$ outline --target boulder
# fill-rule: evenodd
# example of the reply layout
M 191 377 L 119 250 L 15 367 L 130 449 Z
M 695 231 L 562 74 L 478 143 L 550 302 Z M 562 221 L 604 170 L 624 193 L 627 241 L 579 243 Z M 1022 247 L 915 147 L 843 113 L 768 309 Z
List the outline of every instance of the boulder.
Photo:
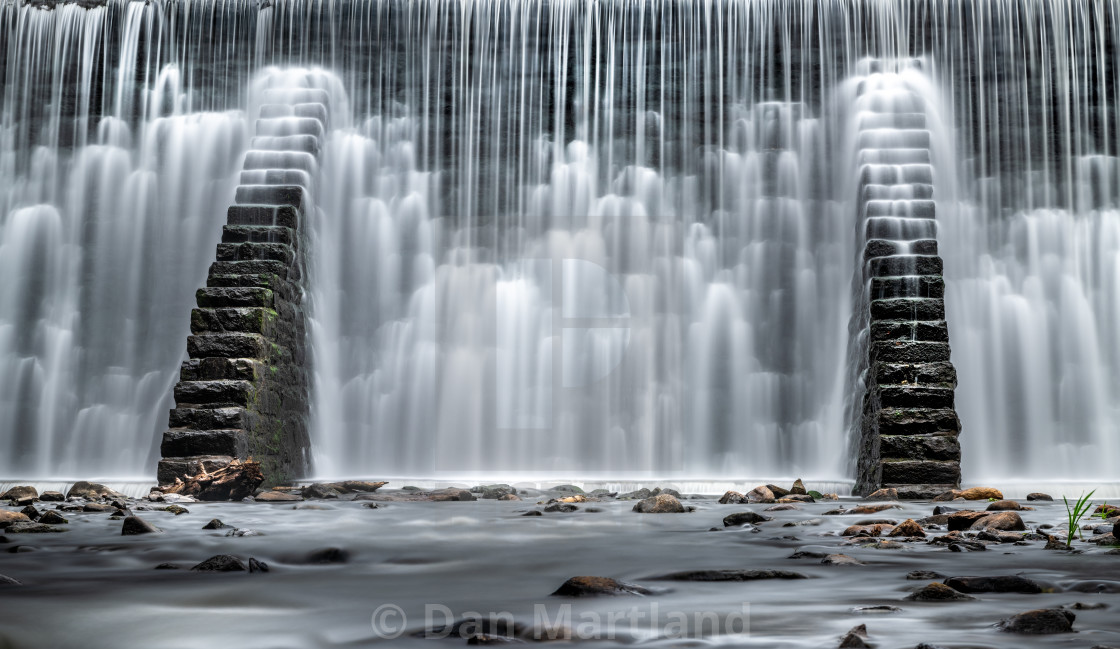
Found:
M 496 500 L 508 495 L 516 495 L 516 489 L 508 484 L 491 484 L 473 487 L 470 491 L 479 495 L 480 498 Z
M 251 573 L 260 573 L 269 572 L 269 568 L 268 564 L 252 557 L 250 557 L 248 561 L 248 571 Z
M 1023 577 L 1012 575 L 1002 576 L 972 576 L 952 577 L 945 579 L 943 583 L 959 592 L 968 593 L 1010 593 L 1037 594 L 1043 592 L 1042 588 L 1037 582 Z
M 755 524 L 772 520 L 772 518 L 755 512 L 748 511 L 731 514 L 723 518 L 723 523 L 725 527 L 741 526 L 747 524 Z
M 331 485 L 321 483 L 314 483 L 304 486 L 301 490 L 301 494 L 303 498 L 328 499 L 338 498 L 342 493 Z
M 851 514 L 859 514 L 863 515 L 876 513 L 890 509 L 901 509 L 900 505 L 893 503 L 878 503 L 880 504 L 865 505 L 861 505 L 846 511 L 845 513 Z
M 388 482 L 382 481 L 368 481 L 348 480 L 340 483 L 330 483 L 330 487 L 342 493 L 371 493 L 388 484 Z
M 655 495 L 649 488 L 641 488 L 618 496 L 618 500 L 643 500 L 651 497 Z M 583 493 L 582 490 L 577 493 Z
M 273 503 L 282 503 L 299 502 L 304 500 L 303 496 L 279 491 L 270 491 L 261 492 L 253 497 L 256 502 Z
M 583 489 L 575 485 L 569 484 L 563 484 L 554 487 L 550 490 L 554 491 L 574 493 L 581 494 L 585 493 Z
M 989 500 L 991 499 L 1000 500 L 1004 499 L 1002 492 L 997 489 L 986 487 L 973 487 L 962 490 L 952 490 L 941 494 L 933 499 L 935 501 L 949 501 L 958 499 L 971 500 Z
M 748 501 L 747 497 L 742 493 L 735 491 L 726 491 L 718 502 L 721 504 L 746 504 Z
M 771 484 L 764 485 L 771 491 L 776 498 L 781 498 L 789 495 L 790 491 L 780 486 Z
M 986 509 L 986 511 L 1019 511 L 1024 509 L 1020 504 L 1012 500 L 998 500 L 990 503 Z
M 904 599 L 911 601 L 939 602 L 946 601 L 958 601 L 975 600 L 976 598 L 958 591 L 942 583 L 933 582 L 909 595 Z
M 789 492 L 792 495 L 807 495 L 807 491 L 801 479 L 800 478 L 795 480 Z
M 796 505 L 798 504 L 788 503 L 781 503 L 770 506 L 763 511 L 782 511 L 797 510 L 802 509 Z
M 868 635 L 866 625 L 862 624 L 853 628 L 841 638 L 840 644 L 838 645 L 839 649 L 860 649 L 869 648 L 874 646 L 868 643 Z
M 429 497 L 430 500 L 439 502 L 456 501 L 474 501 L 478 499 L 469 491 L 465 489 L 449 488 L 430 492 Z
M 39 523 L 54 525 L 59 524 L 66 524 L 70 522 L 56 511 L 51 510 L 44 513 L 38 520 Z
M 951 531 L 966 530 L 971 528 L 975 522 L 990 515 L 986 512 L 968 511 L 957 511 L 949 514 L 947 520 L 948 529 Z
M 42 502 L 61 502 L 65 501 L 65 495 L 56 491 L 46 491 L 39 495 L 39 500 Z
M 882 488 L 873 492 L 866 497 L 866 500 L 879 500 L 898 501 L 898 490 L 895 488 Z
M 547 513 L 569 513 L 577 511 L 578 507 L 573 504 L 556 501 L 552 501 L 546 505 L 543 511 Z M 642 503 L 640 503 L 634 507 L 636 507 Z
M 98 500 L 103 498 L 112 499 L 126 499 L 124 495 L 109 488 L 102 484 L 83 481 L 78 481 L 67 491 L 66 498 L 72 498 L 77 497 L 89 500 Z
M 20 510 L 20 512 L 32 520 L 38 520 L 42 514 L 32 505 L 27 505 Z
M 115 512 L 118 508 L 110 504 L 102 503 L 87 503 L 82 508 L 82 512 L 93 513 Z
M 776 500 L 773 492 L 764 485 L 761 485 L 756 487 L 746 494 L 746 496 L 749 502 L 758 503 L 772 503 Z
M 1048 494 L 1039 492 L 1034 492 L 1027 495 L 1026 498 L 1027 501 L 1053 501 L 1053 497 Z
M 912 519 L 907 519 L 892 530 L 888 536 L 893 537 L 925 537 L 926 535 L 922 527 Z
M 925 570 L 914 570 L 906 574 L 906 580 L 920 580 L 925 581 L 939 579 L 943 578 L 945 576 L 935 571 Z
M 0 500 L 4 500 L 21 501 L 30 497 L 33 500 L 38 499 L 39 495 L 36 489 L 32 486 L 17 486 L 9 489 L 0 496 Z
M 222 529 L 228 527 L 219 519 L 214 518 L 210 520 L 207 524 L 202 527 L 202 529 L 207 530 L 213 530 Z
M 1023 531 L 1026 529 L 1025 524 L 1021 518 L 1017 513 L 1010 511 L 1004 511 L 991 514 L 977 520 L 972 524 L 971 529 L 982 529 L 1008 531 Z
M 137 516 L 129 516 L 124 519 L 122 526 L 122 535 L 138 535 L 161 532 L 161 530 L 150 523 Z
M 1032 635 L 1041 635 L 1073 632 L 1072 625 L 1076 618 L 1075 614 L 1067 610 L 1053 608 L 1032 610 L 1015 615 L 999 624 L 1000 630 L 1005 632 Z
M 791 494 L 777 499 L 777 503 L 795 503 L 799 502 L 804 503 L 812 503 L 816 501 L 810 494 Z
M 189 513 L 188 509 L 179 505 L 174 504 L 161 508 L 157 508 L 158 511 L 163 511 L 171 513 L 177 516 L 180 515 Z
M 886 524 L 876 524 L 872 525 L 852 525 L 845 529 L 841 534 L 843 536 L 868 536 L 877 537 L 884 533 L 888 533 L 893 530 L 893 526 Z
M 47 524 L 32 522 L 14 522 L 7 526 L 6 532 L 10 534 L 21 533 L 37 534 L 48 533 L 60 533 L 65 531 L 65 528 L 58 527 Z
M 192 571 L 209 572 L 230 572 L 245 571 L 246 567 L 238 558 L 231 555 L 222 554 L 213 556 L 196 565 L 191 568 Z
M 684 507 L 677 498 L 669 494 L 661 494 L 640 501 L 633 507 L 632 511 L 639 513 L 683 513 L 686 511 Z
M 640 586 L 616 580 L 612 578 L 589 576 L 577 576 L 567 580 L 555 591 L 550 595 L 561 597 L 583 597 L 606 596 L 635 595 L 649 595 L 653 592 Z
M 819 562 L 824 565 L 865 565 L 863 562 L 848 555 L 842 554 L 829 554 Z

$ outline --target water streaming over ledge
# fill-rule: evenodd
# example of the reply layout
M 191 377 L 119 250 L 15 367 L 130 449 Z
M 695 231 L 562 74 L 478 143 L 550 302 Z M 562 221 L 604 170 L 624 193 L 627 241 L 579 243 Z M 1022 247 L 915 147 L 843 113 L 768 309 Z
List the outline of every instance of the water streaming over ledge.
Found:
M 433 1 L 111 2 L 97 7 L 0 1 L 0 277 L 0 476 L 150 475 L 183 348 L 193 291 L 204 279 L 247 140 L 253 78 L 268 66 L 323 68 L 334 81 L 334 108 L 310 231 L 314 452 L 320 474 L 423 474 L 495 471 L 721 476 L 802 474 L 819 479 L 849 479 L 846 358 L 856 246 L 845 82 L 874 70 L 871 61 L 916 59 L 938 101 L 950 163 L 938 166 L 938 239 L 946 267 L 948 316 L 958 371 L 965 479 L 1104 476 L 1120 444 L 1120 167 L 1117 163 L 1120 2 L 1017 0 L 607 2 Z

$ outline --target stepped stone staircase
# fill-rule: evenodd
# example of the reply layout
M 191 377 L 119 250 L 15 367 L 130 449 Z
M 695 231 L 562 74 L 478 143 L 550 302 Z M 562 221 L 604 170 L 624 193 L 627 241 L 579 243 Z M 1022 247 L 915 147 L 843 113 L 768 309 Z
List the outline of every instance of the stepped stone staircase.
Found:
M 865 495 L 884 486 L 896 488 L 901 498 L 928 498 L 960 486 L 960 424 L 954 405 L 956 374 L 950 359 L 950 346 L 944 307 L 943 261 L 938 255 L 930 132 L 927 128 L 923 98 L 899 82 L 864 83 L 858 103 L 861 107 L 858 141 L 862 258 L 862 295 L 857 312 L 866 341 L 864 383 L 860 424 L 856 494 Z
M 311 209 L 321 141 L 329 125 L 330 97 L 326 91 L 301 85 L 292 87 L 292 77 L 284 77 L 264 90 L 254 136 L 244 162 L 240 180 L 205 287 L 198 289 L 187 346 L 189 359 L 183 363 L 174 395 L 177 406 L 170 412 L 169 429 L 163 435 L 157 475 L 160 484 L 171 484 L 176 478 L 228 465 L 234 458 L 261 461 L 267 486 L 306 475 L 309 467 L 308 406 L 308 381 L 305 369 L 305 318 L 302 308 L 304 266 L 300 222 Z

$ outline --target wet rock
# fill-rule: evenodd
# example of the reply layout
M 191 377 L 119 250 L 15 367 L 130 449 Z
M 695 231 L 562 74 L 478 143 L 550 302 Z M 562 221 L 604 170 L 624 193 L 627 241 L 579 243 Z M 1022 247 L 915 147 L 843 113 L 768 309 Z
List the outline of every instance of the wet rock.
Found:
M 303 501 L 305 499 L 302 496 L 283 492 L 270 490 L 262 492 L 254 496 L 255 502 L 274 503 L 286 503 Z
M 893 526 L 898 525 L 898 521 L 894 519 L 880 518 L 870 518 L 868 519 L 862 519 L 854 523 L 854 525 L 874 525 L 881 524 Z
M 819 559 L 823 559 L 830 555 L 825 552 L 802 550 L 798 550 L 788 557 L 790 559 L 800 559 L 804 558 Z
M 368 502 L 367 503 L 363 503 L 363 508 L 372 509 L 377 509 L 381 507 L 378 503 Z
M 46 524 L 33 522 L 14 522 L 7 526 L 6 532 L 10 534 L 21 533 L 39 534 L 46 533 L 61 533 L 66 529 Z
M 93 513 L 115 512 L 117 508 L 110 504 L 96 503 L 87 503 L 82 508 L 82 512 Z
M 924 601 L 928 602 L 949 601 L 958 601 L 975 600 L 976 598 L 958 591 L 942 583 L 933 582 L 907 596 L 905 599 L 911 601 Z
M 1016 512 L 1006 511 L 991 514 L 977 520 L 972 524 L 971 529 L 983 529 L 1007 531 L 1024 531 L 1026 528 L 1024 522 Z
M 65 501 L 65 495 L 56 491 L 46 491 L 39 495 L 39 500 L 42 502 L 61 502 Z
M 797 510 L 802 509 L 796 505 L 798 504 L 790 503 L 783 503 L 779 504 L 776 504 L 772 506 L 763 510 L 765 511 L 782 511 Z
M 251 573 L 264 573 L 269 572 L 269 567 L 267 563 L 251 557 L 248 561 L 248 571 Z
M 1107 593 L 1111 594 L 1120 593 L 1120 581 L 1100 579 L 1093 579 L 1089 580 L 1082 580 L 1073 582 L 1066 585 L 1067 590 L 1077 592 L 1093 593 L 1098 594 L 1103 593 Z
M 48 511 L 41 515 L 38 520 L 39 523 L 54 525 L 61 524 L 66 524 L 70 522 L 56 511 Z
M 191 568 L 192 571 L 207 572 L 230 572 L 245 571 L 246 567 L 238 558 L 231 555 L 223 554 L 213 556 L 207 559 Z
M 959 511 L 949 514 L 947 521 L 948 529 L 951 531 L 966 530 L 972 528 L 973 524 L 990 515 L 986 512 L 968 511 Z
M 304 486 L 301 490 L 302 497 L 306 499 L 310 498 L 315 499 L 337 499 L 342 493 L 332 485 L 321 483 L 314 483 Z
M 583 489 L 575 485 L 569 484 L 563 484 L 554 487 L 550 490 L 554 491 L 574 493 L 582 494 L 585 493 Z
M 779 579 L 787 580 L 794 579 L 808 579 L 807 575 L 797 572 L 781 570 L 747 570 L 728 569 L 724 570 L 705 570 L 683 571 L 652 577 L 651 580 L 668 581 L 716 582 L 738 582 Z
M 138 535 L 161 532 L 161 530 L 138 516 L 129 516 L 124 519 L 122 526 L 122 535 Z
M 1103 515 L 1106 517 L 1111 517 L 1120 515 L 1120 507 L 1106 503 L 1096 506 L 1093 514 L 1099 515 Z
M 20 512 L 26 516 L 31 520 L 38 520 L 41 514 L 33 505 L 28 505 L 22 508 Z
M 887 605 L 877 605 L 873 606 L 856 607 L 852 609 L 852 613 L 863 614 L 884 614 L 897 613 L 903 611 L 899 607 Z
M 1043 635 L 1073 632 L 1072 625 L 1076 618 L 1075 614 L 1065 610 L 1053 608 L 1032 610 L 1015 615 L 999 624 L 1000 630 L 1005 632 L 1032 635 Z
M 721 504 L 746 504 L 748 501 L 747 497 L 742 493 L 734 491 L 726 491 L 718 502 Z
M 582 503 L 592 501 L 587 496 L 579 494 L 573 495 L 551 500 L 548 502 L 575 503 Z
M 32 486 L 17 486 L 11 488 L 0 495 L 0 500 L 4 500 L 21 501 L 28 498 L 34 499 L 38 499 L 39 495 L 36 489 Z
M 898 490 L 895 488 L 883 488 L 873 492 L 866 497 L 866 500 L 870 500 L 874 501 L 877 500 L 898 501 Z
M 663 493 L 653 497 L 640 501 L 633 507 L 632 511 L 639 513 L 683 513 L 686 511 L 684 507 L 677 498 L 672 495 Z
M 177 516 L 180 515 L 189 513 L 188 509 L 179 505 L 174 504 L 169 506 L 161 508 L 158 508 L 159 511 L 163 511 L 171 513 Z
M 375 492 L 382 487 L 388 484 L 388 482 L 382 481 L 370 481 L 349 480 L 338 483 L 331 483 L 327 486 L 342 493 L 370 493 Z
M 1114 537 L 1120 539 L 1120 521 L 1117 521 L 1113 526 L 1112 533 Z
M 912 519 L 907 519 L 892 530 L 888 536 L 893 537 L 925 537 L 926 535 L 922 527 Z
M 892 531 L 893 526 L 886 524 L 876 524 L 872 525 L 852 525 L 845 529 L 840 536 L 864 536 L 877 537 L 883 534 Z
M 620 581 L 610 578 L 590 576 L 578 576 L 569 579 L 550 595 L 554 596 L 571 597 L 616 596 L 623 595 L 649 595 L 653 592 L 640 586 Z
M 797 494 L 791 494 L 777 499 L 777 503 L 811 503 L 815 502 L 814 498 L 810 495 L 806 494 L 799 495 Z
M 347 550 L 336 547 L 327 547 L 314 550 L 308 554 L 304 562 L 310 564 L 336 564 L 347 563 L 350 558 L 350 554 Z
M 640 489 L 625 493 L 618 497 L 619 500 L 643 500 L 651 497 L 655 494 L 650 489 L 646 488 L 642 488 Z
M 491 484 L 473 487 L 469 490 L 473 493 L 478 494 L 481 499 L 503 499 L 505 496 L 516 495 L 516 489 L 508 484 Z
M 868 635 L 866 625 L 862 624 L 853 628 L 841 638 L 840 644 L 838 645 L 839 649 L 856 649 L 869 648 L 874 646 L 868 643 Z
M 723 518 L 723 523 L 725 527 L 730 527 L 748 524 L 755 524 L 772 520 L 772 518 L 755 512 L 746 511 L 748 512 L 738 512 L 727 516 Z
M 775 498 L 781 498 L 786 496 L 790 494 L 790 491 L 780 486 L 771 484 L 767 484 L 766 487 L 771 491 Z
M 599 488 L 592 491 L 587 495 L 597 498 L 615 498 L 619 493 L 615 491 L 613 492 L 606 489 Z
M 976 538 L 980 540 L 1002 543 L 1016 543 L 1023 540 L 1023 535 L 1005 531 L 984 529 L 979 532 Z
M 945 576 L 935 571 L 925 570 L 916 570 L 907 573 L 906 578 L 908 580 L 924 580 L 922 581 L 940 579 Z
M 159 570 L 178 570 L 182 568 L 179 564 L 167 562 L 156 565 L 154 569 Z
M 822 515 L 844 515 L 852 513 L 848 510 L 841 506 L 835 509 L 825 511 Z
M 969 489 L 959 490 L 952 490 L 941 494 L 934 498 L 933 501 L 950 501 L 958 499 L 971 500 L 1004 500 L 1002 492 L 997 489 L 986 487 L 974 487 Z
M 248 528 L 235 528 L 227 531 L 224 536 L 230 537 L 264 536 L 261 532 Z
M 127 499 L 124 495 L 109 488 L 102 484 L 83 481 L 78 481 L 69 489 L 66 495 L 67 498 L 83 498 L 89 500 L 98 500 L 103 498 L 110 499 Z
M 807 495 L 807 491 L 801 479 L 796 479 L 789 491 L 790 495 Z
M 986 509 L 986 511 L 1019 511 L 1024 509 L 1020 504 L 1012 500 L 998 500 L 990 503 Z
M 202 529 L 207 530 L 213 530 L 222 529 L 228 527 L 219 519 L 214 518 L 210 520 L 207 524 L 202 527 Z
M 543 515 L 542 511 L 538 510 L 530 510 L 520 515 L 526 517 L 535 517 Z
M 10 577 L 0 574 L 0 586 L 16 586 L 21 584 L 20 582 Z
M 429 496 L 432 501 L 443 502 L 455 501 L 464 502 L 474 501 L 478 499 L 469 491 L 465 489 L 460 489 L 451 488 L 447 489 L 432 491 Z
M 758 503 L 773 503 L 776 499 L 772 491 L 763 485 L 761 485 L 756 487 L 746 494 L 746 496 L 749 502 Z
M 861 505 L 846 511 L 847 514 L 859 514 L 863 515 L 876 513 L 890 509 L 901 509 L 900 505 L 893 503 L 878 503 L 880 504 L 865 505 Z
M 822 559 L 820 563 L 824 565 L 865 565 L 865 563 L 848 555 L 842 554 L 829 554 Z
M 945 579 L 943 583 L 959 592 L 970 593 L 1011 593 L 1034 594 L 1043 592 L 1042 588 L 1037 582 L 1023 577 L 1011 575 L 1003 576 L 972 576 L 952 577 Z
M 578 507 L 574 504 L 555 501 L 548 504 L 544 507 L 544 512 L 549 513 L 569 513 L 577 511 Z
M 1098 545 L 1104 545 L 1108 546 L 1117 545 L 1117 539 L 1112 532 L 1100 535 L 1087 539 L 1088 542 Z
M 1027 495 L 1026 498 L 1027 501 L 1053 501 L 1053 497 L 1048 494 L 1039 492 L 1034 492 Z
M 501 496 L 496 500 L 503 501 L 521 501 L 522 499 L 521 497 L 515 494 L 506 494 Z

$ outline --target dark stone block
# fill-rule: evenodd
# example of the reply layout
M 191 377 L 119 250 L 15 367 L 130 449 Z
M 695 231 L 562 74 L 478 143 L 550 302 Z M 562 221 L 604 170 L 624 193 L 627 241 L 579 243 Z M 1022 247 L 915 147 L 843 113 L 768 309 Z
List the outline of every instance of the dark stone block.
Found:
M 209 272 L 208 285 L 215 286 L 209 279 L 218 276 L 245 275 L 275 275 L 282 280 L 294 279 L 295 268 L 282 262 L 265 260 L 251 260 L 247 261 L 217 261 L 211 264 Z
M 899 384 L 924 385 L 945 388 L 952 388 L 956 386 L 956 374 L 954 366 L 949 362 L 938 362 L 934 363 L 907 364 L 903 363 L 876 363 L 873 367 L 872 375 L 876 383 L 880 385 Z
M 897 461 L 886 460 L 882 461 L 882 482 L 892 484 L 960 484 L 960 468 L 959 463 L 951 461 L 923 461 L 901 460 Z
M 242 169 L 249 170 L 292 169 L 302 170 L 313 176 L 318 173 L 318 166 L 316 158 L 309 153 L 287 151 L 283 152 L 271 151 L 251 151 L 246 154 Z M 253 201 L 237 201 L 241 204 L 250 203 Z M 274 205 L 278 203 L 266 203 Z
M 903 240 L 922 240 L 935 239 L 938 231 L 938 224 L 936 220 L 928 219 L 916 219 L 901 217 L 871 217 L 866 219 L 864 228 L 866 239 Z
M 210 357 L 198 359 L 190 359 L 182 363 L 180 374 L 180 381 L 236 380 L 256 381 L 260 375 L 261 362 L 247 358 L 230 358 Z
M 911 321 L 889 320 L 878 320 L 870 323 L 869 337 L 871 341 L 905 341 L 928 342 L 947 342 L 949 338 L 947 325 L 946 321 Z
M 931 434 L 943 432 L 950 432 L 955 433 L 960 431 L 960 423 L 955 411 L 948 409 L 934 409 L 916 408 L 914 409 L 886 409 L 880 410 L 873 416 L 877 416 L 878 431 L 882 435 L 910 435 Z
M 872 300 L 870 306 L 870 315 L 873 320 L 930 321 L 945 321 L 944 300 L 933 298 L 890 298 Z
M 882 458 L 916 460 L 960 461 L 961 455 L 961 449 L 956 435 L 948 434 L 935 434 L 933 435 L 883 435 L 880 439 L 880 453 Z
M 274 243 L 295 247 L 297 240 L 292 229 L 278 226 L 249 226 L 227 225 L 223 227 L 222 243 Z
M 907 243 L 883 239 L 870 239 L 865 243 L 864 257 L 865 261 L 878 257 L 891 256 L 909 253 L 909 247 Z
M 170 411 L 169 422 L 169 428 L 183 428 L 197 430 L 242 429 L 248 428 L 252 419 L 250 412 L 244 408 L 223 408 L 209 409 L 187 408 L 175 408 Z
M 160 460 L 157 466 L 157 480 L 160 485 L 172 484 L 176 478 L 198 475 L 204 468 L 207 472 L 213 472 L 229 464 L 234 458 L 227 456 L 204 456 L 206 457 L 170 458 Z
M 300 210 L 292 205 L 236 205 L 230 207 L 227 212 L 227 224 L 233 225 L 268 226 L 285 227 L 298 230 L 300 218 Z
M 899 500 L 930 500 L 940 495 L 959 487 L 959 483 L 929 484 L 912 484 L 908 485 L 904 484 L 893 484 L 885 483 L 883 487 L 897 489 Z
M 300 169 L 256 169 L 243 171 L 240 175 L 240 182 L 241 186 L 264 185 L 297 185 L 309 189 L 313 186 L 312 179 L 309 173 Z
M 868 262 L 869 277 L 881 277 L 919 275 L 932 275 L 941 276 L 943 272 L 943 263 L 941 257 L 922 255 L 901 255 L 897 256 L 874 258 Z
M 251 261 L 256 260 L 277 261 L 289 266 L 295 262 L 295 254 L 291 247 L 283 244 L 275 243 L 259 243 L 246 242 L 238 244 L 218 243 L 216 257 L 216 261 Z
M 302 211 L 307 200 L 306 191 L 303 187 L 296 185 L 243 185 L 236 188 L 235 199 L 236 203 L 242 205 L 259 205 L 292 206 Z
M 942 276 L 904 276 L 902 277 L 875 277 L 871 279 L 870 295 L 872 300 L 877 300 L 893 298 L 943 298 L 945 285 Z
M 224 430 L 169 430 L 164 433 L 161 446 L 161 454 L 165 457 L 186 457 L 204 455 L 226 455 L 236 457 L 246 457 L 248 445 L 244 430 L 230 429 Z
M 895 408 L 921 408 L 950 409 L 954 407 L 954 388 L 949 388 L 907 385 L 881 385 L 876 388 L 880 407 L 884 409 Z
M 191 331 L 195 334 L 220 333 L 231 332 L 260 334 L 268 337 L 272 336 L 277 317 L 277 312 L 270 309 L 251 307 L 233 307 L 214 309 L 193 309 L 191 319 Z
M 938 245 L 936 240 L 931 238 L 932 239 L 922 239 L 911 241 L 909 243 L 909 251 L 911 254 L 922 255 L 938 255 Z
M 883 362 L 914 363 L 949 361 L 951 352 L 949 344 L 944 342 L 930 342 L 895 340 L 891 341 L 872 341 L 870 347 L 870 363 Z
M 201 381 L 181 382 L 176 385 L 174 392 L 175 401 L 178 407 L 205 406 L 213 408 L 226 407 L 249 407 L 253 405 L 257 392 L 253 383 L 247 381 L 215 380 L 213 381 Z
M 267 340 L 259 334 L 233 333 L 193 335 L 188 337 L 188 355 L 192 358 L 236 358 L 259 359 L 267 358 L 270 350 Z
M 256 287 L 204 287 L 196 291 L 196 299 L 198 306 L 214 308 L 219 307 L 262 307 L 271 308 L 274 304 L 274 294 L 272 290 Z

